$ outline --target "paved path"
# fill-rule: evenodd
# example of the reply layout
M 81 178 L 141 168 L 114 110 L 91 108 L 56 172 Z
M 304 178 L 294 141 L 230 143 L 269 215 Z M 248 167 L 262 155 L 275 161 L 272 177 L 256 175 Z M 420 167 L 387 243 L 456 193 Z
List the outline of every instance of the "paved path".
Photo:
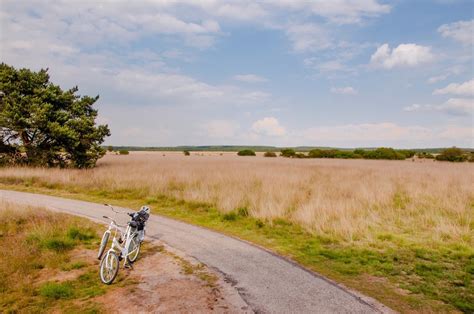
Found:
M 158 238 L 171 246 L 192 256 L 208 266 L 217 270 L 234 283 L 236 288 L 253 311 L 265 313 L 366 313 L 391 312 L 388 308 L 370 299 L 345 290 L 335 284 L 296 265 L 282 258 L 246 242 L 199 227 L 156 215 L 152 215 L 147 224 L 147 236 Z M 112 214 L 111 210 L 103 205 L 57 197 L 12 191 L 0 190 L 0 200 L 21 204 L 43 207 L 89 218 L 94 220 L 105 221 L 102 216 Z M 126 221 L 126 216 L 122 214 L 122 222 Z

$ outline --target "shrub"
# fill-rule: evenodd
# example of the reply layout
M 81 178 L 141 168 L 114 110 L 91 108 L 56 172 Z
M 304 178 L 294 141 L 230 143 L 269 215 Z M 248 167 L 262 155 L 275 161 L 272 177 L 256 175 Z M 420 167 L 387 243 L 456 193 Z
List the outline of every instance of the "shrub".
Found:
M 190 156 L 190 152 L 186 150 L 182 152 L 184 153 L 183 154 L 186 156 Z
M 367 159 L 379 159 L 398 160 L 402 160 L 406 159 L 405 155 L 397 151 L 392 148 L 388 148 L 382 147 L 374 150 L 369 151 L 365 151 L 363 157 Z
M 415 155 L 417 156 L 417 157 L 421 159 L 425 159 L 424 158 L 428 159 L 432 159 L 436 158 L 430 153 L 425 152 L 421 152 Z
M 266 151 L 268 152 L 265 152 L 263 156 L 266 157 L 277 157 L 277 154 L 274 152 Z
M 405 156 L 405 159 L 414 157 L 415 155 L 415 151 L 411 150 L 398 150 L 398 152 Z
M 469 158 L 468 157 L 464 152 L 464 151 L 456 147 L 451 147 L 453 148 L 448 148 L 444 150 L 438 155 L 436 156 L 436 160 L 445 161 L 457 162 L 461 162 L 465 161 Z
M 129 153 L 129 151 L 127 150 L 120 150 L 119 153 L 121 155 L 128 155 Z
M 253 150 L 247 149 L 243 149 L 245 150 L 242 150 L 237 153 L 239 157 L 240 156 L 256 156 L 255 152 Z
M 113 150 L 113 146 L 108 146 L 107 151 L 112 152 L 113 152 L 114 148 Z
M 293 149 L 288 149 L 290 148 L 281 150 L 281 156 L 286 157 L 294 157 L 296 153 Z

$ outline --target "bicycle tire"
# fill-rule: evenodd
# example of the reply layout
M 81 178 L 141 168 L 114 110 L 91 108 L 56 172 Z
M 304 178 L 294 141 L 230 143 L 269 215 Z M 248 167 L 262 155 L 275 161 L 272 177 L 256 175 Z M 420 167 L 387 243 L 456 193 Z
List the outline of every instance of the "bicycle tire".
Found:
M 136 261 L 140 252 L 140 248 L 141 244 L 138 238 L 138 236 L 136 233 L 133 238 L 131 240 L 128 247 L 127 252 L 130 252 L 132 243 L 133 243 L 137 246 L 137 250 L 135 254 L 133 255 L 127 255 L 127 261 L 130 263 L 132 263 Z
M 109 239 L 110 233 L 106 231 L 103 235 L 99 249 L 97 258 L 100 260 L 101 259 L 107 245 Z
M 99 272 L 99 276 L 101 280 L 104 284 L 110 285 L 115 279 L 118 273 L 119 267 L 119 262 L 120 264 L 119 258 L 115 252 L 110 251 L 101 261 L 100 266 Z M 110 263 L 111 262 L 116 266 L 113 270 L 112 272 L 112 276 L 108 279 L 107 280 L 104 276 L 106 264 L 107 259 L 110 259 Z

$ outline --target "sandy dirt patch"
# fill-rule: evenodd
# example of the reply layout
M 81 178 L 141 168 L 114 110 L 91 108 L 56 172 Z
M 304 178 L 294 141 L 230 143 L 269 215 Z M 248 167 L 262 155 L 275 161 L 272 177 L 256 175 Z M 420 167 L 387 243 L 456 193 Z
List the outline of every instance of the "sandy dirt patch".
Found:
M 252 312 L 241 298 L 237 291 L 218 274 L 191 258 L 184 255 L 169 247 L 165 247 L 162 243 L 154 240 L 153 244 L 145 243 L 146 250 L 133 265 L 133 269 L 119 269 L 126 277 L 136 283 L 130 286 L 115 289 L 95 299 L 110 313 L 167 313 L 171 312 L 178 313 L 248 313 Z

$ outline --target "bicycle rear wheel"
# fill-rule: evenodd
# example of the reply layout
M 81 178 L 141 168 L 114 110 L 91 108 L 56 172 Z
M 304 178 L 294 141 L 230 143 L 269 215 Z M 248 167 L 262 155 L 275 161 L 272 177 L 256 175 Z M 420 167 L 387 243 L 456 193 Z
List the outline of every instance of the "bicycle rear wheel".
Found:
M 127 252 L 128 250 L 127 261 L 131 263 L 135 262 L 138 257 L 140 250 L 140 241 L 137 234 L 135 234 L 131 240 L 128 247 Z
M 119 258 L 115 252 L 109 251 L 101 261 L 100 266 L 100 270 L 99 272 L 101 281 L 105 284 L 111 284 L 117 276 L 119 268 Z

